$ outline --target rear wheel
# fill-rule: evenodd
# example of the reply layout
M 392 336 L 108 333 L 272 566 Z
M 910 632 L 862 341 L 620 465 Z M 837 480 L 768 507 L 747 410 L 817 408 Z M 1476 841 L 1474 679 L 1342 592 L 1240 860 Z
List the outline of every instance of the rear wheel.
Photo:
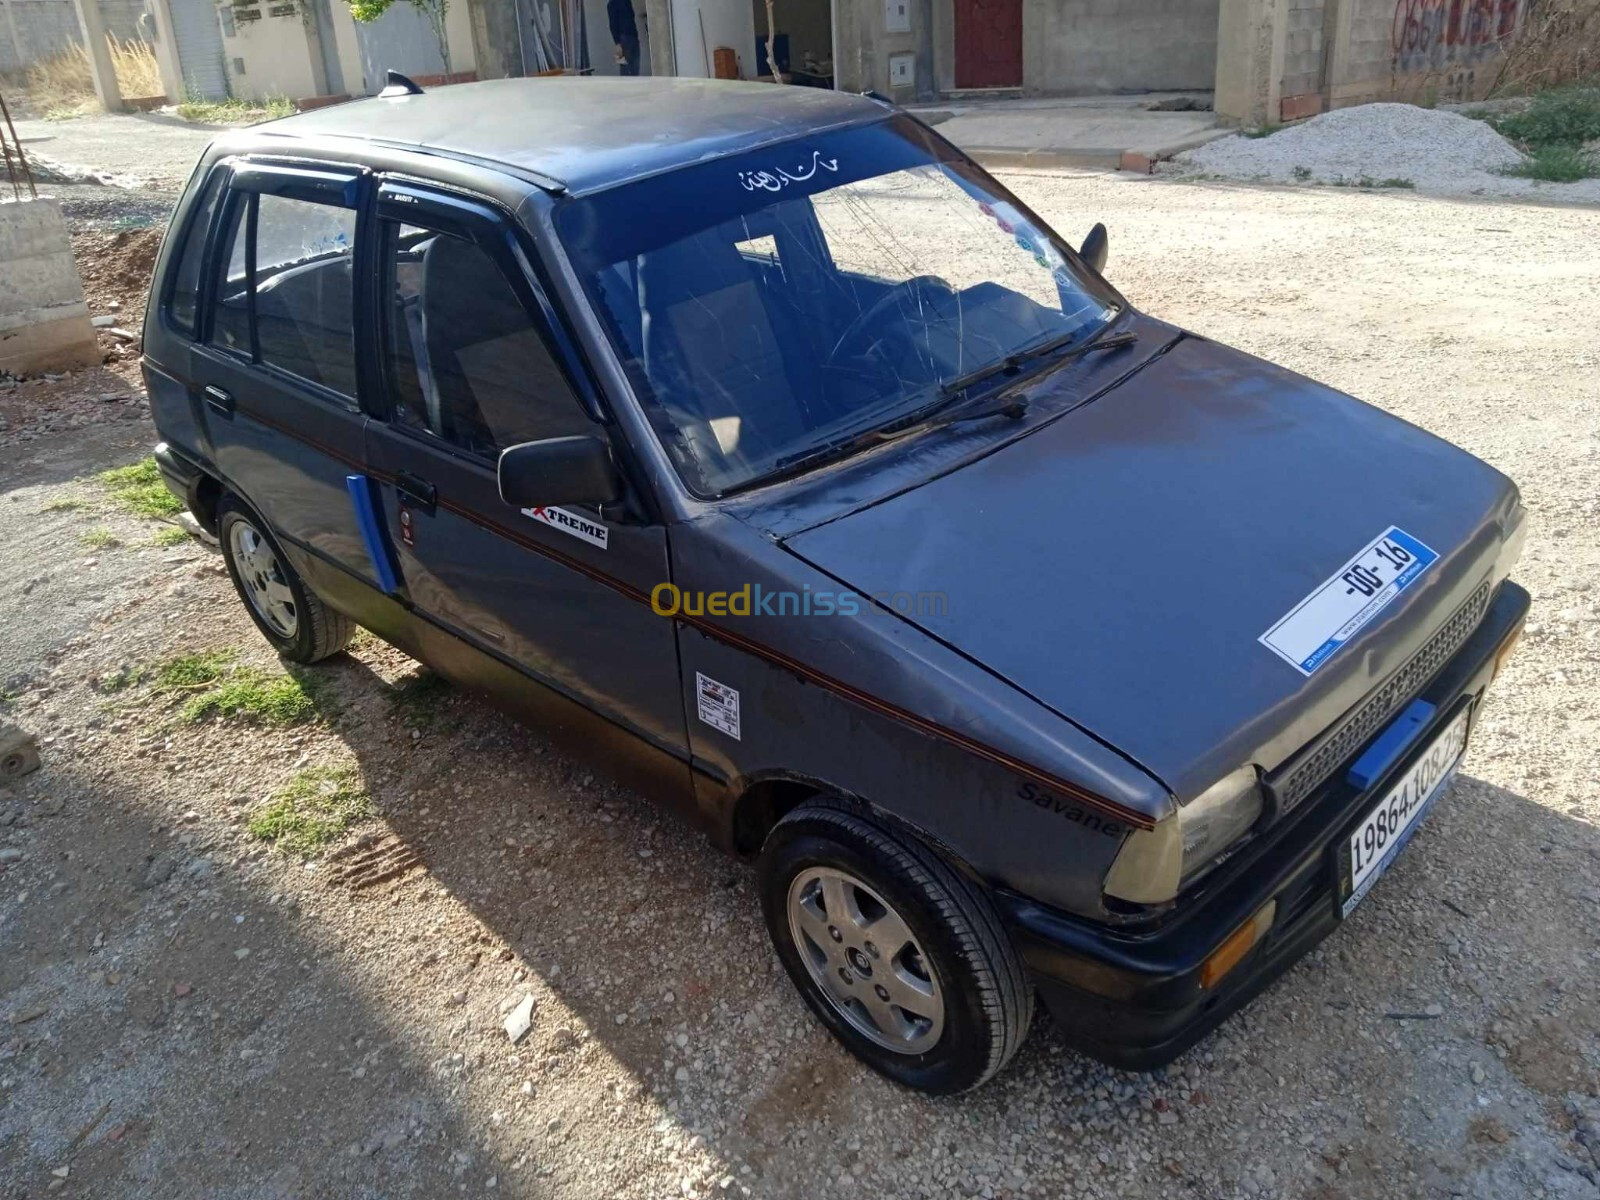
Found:
M 354 631 L 354 623 L 325 606 L 296 574 L 262 520 L 236 497 L 228 494 L 219 505 L 218 532 L 226 566 L 235 587 L 257 627 L 282 657 L 297 663 L 312 663 L 344 650 Z
M 815 801 L 792 811 L 771 830 L 758 868 L 764 914 L 777 954 L 811 1009 L 853 1054 L 898 1083 L 930 1092 L 951 1094 L 978 1086 L 1004 1067 L 1024 1039 L 1032 1017 L 1033 993 L 1023 967 L 988 899 L 925 844 L 826 801 Z

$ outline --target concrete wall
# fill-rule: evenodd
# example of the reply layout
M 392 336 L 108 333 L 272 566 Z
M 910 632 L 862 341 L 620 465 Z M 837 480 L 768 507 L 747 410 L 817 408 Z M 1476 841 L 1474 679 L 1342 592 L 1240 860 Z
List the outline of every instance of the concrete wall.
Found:
M 1023 90 L 1030 94 L 1086 94 L 1132 90 L 1209 90 L 1216 70 L 1219 0 L 1023 0 Z M 840 87 L 872 87 L 890 94 L 887 58 L 896 52 L 917 54 L 918 86 L 892 93 L 897 101 L 955 89 L 954 0 L 912 0 L 910 34 L 886 34 L 882 0 L 838 0 L 841 26 L 840 57 L 849 64 L 840 77 Z
M 297 5 L 293 13 L 279 16 L 269 15 L 270 10 L 280 6 L 272 0 L 262 0 L 261 4 L 242 11 L 256 11 L 262 14 L 257 20 L 239 20 L 239 9 L 235 10 L 231 36 L 225 22 L 223 44 L 230 91 L 235 98 L 261 101 L 276 97 L 299 99 L 319 95 L 313 63 L 313 45 L 308 36 Z M 349 12 L 342 3 L 335 7 Z
M 239 21 L 235 13 L 231 36 L 224 22 L 224 52 L 230 89 L 235 97 L 259 101 L 282 96 L 296 101 L 324 94 L 319 47 L 298 3 L 294 14 L 269 15 L 284 0 L 263 0 L 252 8 L 262 13 L 259 20 Z M 383 85 L 382 79 L 368 79 L 364 68 L 358 27 L 343 0 L 333 0 L 330 6 L 333 40 L 345 94 L 357 96 L 377 92 Z M 475 70 L 476 54 L 472 14 L 466 0 L 456 0 L 446 8 L 446 29 L 453 73 L 470 73 Z M 379 21 L 413 17 L 409 9 L 380 17 Z M 431 33 L 426 40 L 435 69 L 439 60 Z
M 1023 7 L 1023 88 L 1029 93 L 1100 93 L 1127 90 L 1210 90 L 1215 74 L 1220 0 L 1025 0 Z
M 73 0 L 0 0 L 0 71 L 18 70 L 63 51 L 82 41 Z M 99 8 L 108 34 L 122 40 L 151 40 L 149 21 L 140 21 L 145 12 L 144 0 L 100 0 Z
M 889 32 L 885 0 L 837 0 L 835 15 L 835 38 L 838 49 L 835 71 L 836 87 L 852 91 L 875 90 L 902 104 L 935 91 L 935 6 L 928 0 L 910 0 L 907 6 L 909 32 Z M 913 55 L 914 71 L 912 86 L 896 86 L 891 83 L 890 58 L 902 55 Z
M 101 359 L 58 202 L 43 199 L 0 203 L 0 276 L 7 284 L 0 292 L 0 371 L 19 374 L 67 369 L 95 364 Z
M 1283 95 L 1291 97 L 1319 91 L 1323 84 L 1324 48 L 1323 34 L 1324 0 L 1287 0 L 1284 61 L 1281 87 Z
M 1249 126 L 1310 116 L 1321 109 L 1377 100 L 1434 101 L 1480 98 L 1492 84 L 1502 56 L 1520 34 L 1531 0 L 1252 0 L 1221 0 L 1216 81 L 1216 109 L 1220 115 Z
M 1377 99 L 1432 100 L 1466 100 L 1482 97 L 1492 85 L 1502 56 L 1521 32 L 1533 0 L 1481 0 L 1477 4 L 1453 3 L 1448 0 L 1327 0 L 1343 10 L 1343 44 L 1334 46 L 1334 65 L 1329 83 L 1329 100 L 1334 107 Z

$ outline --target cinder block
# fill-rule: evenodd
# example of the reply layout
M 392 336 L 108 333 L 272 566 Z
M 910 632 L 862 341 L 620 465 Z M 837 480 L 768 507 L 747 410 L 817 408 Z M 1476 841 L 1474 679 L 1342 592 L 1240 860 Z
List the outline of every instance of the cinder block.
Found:
M 1153 172 L 1154 161 L 1150 156 L 1130 150 L 1122 151 L 1119 163 L 1119 170 L 1148 174 Z
M 79 367 L 98 362 L 100 357 L 61 210 L 53 199 L 0 202 L 0 278 L 7 282 L 0 290 L 0 369 L 20 374 Z

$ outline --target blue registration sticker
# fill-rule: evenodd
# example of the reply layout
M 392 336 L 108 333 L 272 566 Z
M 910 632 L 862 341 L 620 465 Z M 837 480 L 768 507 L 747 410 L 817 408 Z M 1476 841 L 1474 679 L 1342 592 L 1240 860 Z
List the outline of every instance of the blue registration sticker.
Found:
M 1311 675 L 1437 561 L 1438 553 L 1398 528 L 1390 526 L 1260 637 L 1259 641 L 1306 676 Z

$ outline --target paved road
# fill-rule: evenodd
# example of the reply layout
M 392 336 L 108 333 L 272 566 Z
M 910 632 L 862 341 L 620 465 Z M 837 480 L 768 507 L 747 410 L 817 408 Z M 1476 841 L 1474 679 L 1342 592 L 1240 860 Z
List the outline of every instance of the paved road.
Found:
M 59 121 L 19 120 L 14 123 L 27 155 L 49 167 L 64 168 L 71 176 L 88 173 L 112 177 L 127 184 L 160 191 L 180 191 L 204 147 L 222 131 L 212 126 L 201 126 L 159 114 L 101 115 Z

